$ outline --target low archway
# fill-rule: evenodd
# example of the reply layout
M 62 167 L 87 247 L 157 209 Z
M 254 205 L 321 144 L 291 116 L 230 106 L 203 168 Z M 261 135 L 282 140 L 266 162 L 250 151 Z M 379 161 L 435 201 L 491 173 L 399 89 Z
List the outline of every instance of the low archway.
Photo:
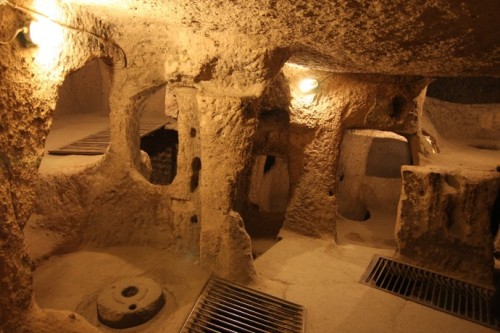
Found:
M 142 151 L 146 153 L 149 160 L 142 164 L 146 170 L 140 170 L 143 174 L 152 184 L 163 185 L 167 185 L 172 183 L 177 173 L 177 156 L 179 139 L 177 128 L 177 119 L 178 107 L 175 97 L 172 92 L 167 86 L 163 86 L 150 95 L 141 105 L 141 117 L 139 130 L 140 136 L 140 147 Z
M 401 166 L 412 164 L 411 155 L 407 139 L 394 133 L 376 130 L 350 130 L 345 133 L 341 148 L 340 163 L 338 170 L 338 189 L 337 212 L 339 216 L 338 227 L 339 242 L 347 242 L 364 243 L 379 247 L 395 248 L 394 233 L 398 204 L 401 192 L 401 177 L 400 170 Z
M 50 131 L 45 144 L 45 153 L 40 168 L 40 173 L 46 173 L 73 169 L 92 164 L 99 160 L 106 151 L 109 143 L 109 97 L 111 84 L 108 65 L 101 59 L 94 59 L 81 68 L 67 76 L 59 90 L 57 102 Z

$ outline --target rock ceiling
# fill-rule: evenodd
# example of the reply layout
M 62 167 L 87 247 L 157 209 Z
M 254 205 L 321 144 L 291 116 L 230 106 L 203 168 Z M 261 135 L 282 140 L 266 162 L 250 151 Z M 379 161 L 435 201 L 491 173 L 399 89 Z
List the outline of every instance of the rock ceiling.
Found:
M 402 0 L 360 0 L 356 1 L 306 0 L 152 0 L 65 0 L 70 5 L 81 6 L 97 17 L 114 25 L 120 36 L 116 39 L 129 52 L 140 42 L 143 46 L 155 48 L 161 53 L 170 51 L 166 48 L 173 36 L 181 39 L 188 35 L 209 40 L 216 48 L 220 45 L 226 48 L 235 40 L 245 43 L 249 47 L 284 48 L 290 51 L 293 62 L 315 68 L 341 72 L 377 73 L 437 76 L 459 76 L 478 75 L 500 76 L 500 25 L 497 17 L 500 12 L 500 2 L 493 0 L 463 1 L 431 0 L 406 1 Z

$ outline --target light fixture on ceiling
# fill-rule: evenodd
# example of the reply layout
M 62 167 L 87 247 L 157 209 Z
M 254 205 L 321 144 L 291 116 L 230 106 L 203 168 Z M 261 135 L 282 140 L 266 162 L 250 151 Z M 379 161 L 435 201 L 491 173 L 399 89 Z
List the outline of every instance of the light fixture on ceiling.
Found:
M 32 0 L 31 6 L 27 7 L 7 0 L 0 0 L 0 5 L 6 5 L 16 10 L 32 16 L 33 20 L 30 24 L 17 30 L 11 39 L 4 41 L 0 40 L 0 44 L 8 44 L 18 37 L 24 47 L 38 46 L 35 57 L 37 62 L 46 66 L 51 65 L 62 50 L 65 36 L 65 30 L 85 33 L 105 44 L 110 45 L 113 49 L 117 49 L 121 53 L 122 69 L 127 67 L 127 58 L 124 49 L 110 38 L 100 35 L 88 30 L 65 23 L 64 14 L 58 0 Z M 109 0 L 88 0 L 94 3 L 107 3 Z M 115 69 L 115 60 L 111 66 Z
M 319 82 L 317 79 L 313 78 L 304 78 L 306 79 L 302 79 L 299 83 L 299 90 L 303 93 L 311 93 L 319 88 Z

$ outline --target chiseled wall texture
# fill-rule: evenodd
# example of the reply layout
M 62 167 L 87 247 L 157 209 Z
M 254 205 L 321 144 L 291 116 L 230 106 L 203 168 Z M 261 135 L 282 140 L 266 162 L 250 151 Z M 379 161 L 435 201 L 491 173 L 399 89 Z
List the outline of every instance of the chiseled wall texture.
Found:
M 500 176 L 498 172 L 489 172 L 434 166 L 403 166 L 402 171 L 403 183 L 396 230 L 396 238 L 400 255 L 416 265 L 445 273 L 488 286 L 493 280 L 493 237 L 491 233 L 492 207 L 499 193 L 500 183 Z
M 296 86 L 295 81 L 307 76 L 318 77 L 321 81 L 321 87 L 316 94 L 303 94 L 293 89 L 290 110 L 290 172 L 291 196 L 285 219 L 285 227 L 312 236 L 320 236 L 326 233 L 335 235 L 337 179 L 337 169 L 340 156 L 340 144 L 345 130 L 351 128 L 364 128 L 391 131 L 409 136 L 416 135 L 418 131 L 418 123 L 422 108 L 427 80 L 421 78 L 371 75 L 350 75 L 334 74 L 326 72 L 308 71 L 303 72 L 299 69 L 284 69 L 289 76 L 292 88 Z
M 38 313 L 33 299 L 31 281 L 31 263 L 26 251 L 22 229 L 30 216 L 34 199 L 38 167 L 42 158 L 44 143 L 49 130 L 59 87 L 67 74 L 81 67 L 93 58 L 100 56 L 108 56 L 109 50 L 107 46 L 100 47 L 99 43 L 90 43 L 87 35 L 62 29 L 62 37 L 69 46 L 52 49 L 51 59 L 42 59 L 46 50 L 34 47 L 25 48 L 16 40 L 0 47 L 0 74 L 2 78 L 0 97 L 0 140 L 1 144 L 0 179 L 0 266 L 0 332 L 17 332 L 16 325 L 22 322 L 28 332 L 38 330 L 30 327 L 32 322 L 29 318 L 38 317 L 41 322 L 52 316 L 50 313 Z M 9 39 L 17 28 L 30 19 L 28 15 L 3 4 L 0 8 L 2 40 Z M 90 15 L 79 15 L 78 19 L 98 34 L 106 33 L 106 25 L 96 24 L 96 19 Z M 75 24 L 76 19 L 75 13 L 63 6 L 58 6 L 62 16 L 67 24 Z M 62 315 L 56 320 L 62 322 L 71 320 Z M 83 325 L 80 317 L 74 317 L 76 325 Z M 31 1 L 19 1 L 20 5 L 30 5 Z M 93 328 L 87 327 L 90 333 Z
M 0 47 L 0 73 L 2 81 L 0 97 L 0 157 L 0 332 L 95 332 L 79 316 L 66 312 L 39 311 L 32 299 L 30 260 L 26 253 L 22 230 L 31 213 L 36 190 L 37 172 L 60 86 L 66 76 L 94 58 L 105 57 L 111 60 L 110 122 L 111 140 L 108 152 L 100 162 L 76 173 L 47 176 L 39 182 L 38 189 L 47 195 L 37 202 L 36 212 L 48 227 L 56 227 L 66 234 L 67 243 L 59 250 L 74 250 L 87 244 L 104 246 L 120 244 L 169 245 L 181 251 L 199 252 L 203 267 L 231 278 L 254 275 L 249 241 L 239 213 L 246 196 L 245 180 L 251 167 L 251 151 L 256 130 L 259 100 L 290 57 L 297 63 L 341 73 L 382 73 L 387 75 L 357 75 L 316 73 L 327 76 L 321 83 L 322 89 L 312 102 L 292 99 L 290 103 L 289 157 L 291 197 L 284 226 L 308 235 L 335 234 L 335 176 L 342 131 L 347 128 L 375 128 L 415 135 L 426 80 L 402 75 L 500 75 L 495 51 L 500 38 L 491 32 L 495 26 L 497 1 L 474 1 L 458 6 L 443 0 L 414 3 L 387 0 L 352 2 L 312 1 L 220 1 L 216 7 L 210 1 L 122 1 L 129 9 L 106 7 L 106 3 L 86 7 L 84 2 L 18 0 L 16 5 L 54 7 L 60 22 L 78 29 L 61 29 L 64 43 L 50 49 L 22 47 L 18 40 Z M 168 187 L 151 185 L 138 170 L 142 170 L 138 131 L 143 101 L 167 85 L 178 92 L 180 131 L 178 180 Z M 2 39 L 8 40 L 17 28 L 30 20 L 30 15 L 4 4 L 0 8 Z M 198 157 L 199 185 L 191 190 L 193 160 Z M 111 41 L 111 37 L 122 47 L 121 51 Z M 195 214 L 199 224 L 190 222 Z M 88 30 L 102 39 L 81 31 Z

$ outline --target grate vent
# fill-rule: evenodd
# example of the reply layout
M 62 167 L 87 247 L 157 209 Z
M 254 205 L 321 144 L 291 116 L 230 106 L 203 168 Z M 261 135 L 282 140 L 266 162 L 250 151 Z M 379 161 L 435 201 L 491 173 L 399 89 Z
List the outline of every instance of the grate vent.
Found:
M 305 316 L 305 309 L 301 306 L 218 278 L 212 277 L 206 284 L 183 327 L 181 333 L 229 332 L 234 333 L 299 333 L 304 332 Z
M 413 301 L 488 327 L 500 329 L 500 322 L 494 318 L 491 313 L 490 305 L 494 290 L 472 284 L 437 273 L 379 256 L 375 256 L 362 279 L 361 282 L 368 285 L 391 293 Z
M 106 153 L 110 139 L 110 130 L 106 128 L 106 130 L 93 134 L 64 146 L 57 149 L 51 150 L 48 153 L 52 155 L 100 155 Z M 141 123 L 140 126 L 139 133 L 141 138 L 164 126 L 164 124 L 156 123 Z

